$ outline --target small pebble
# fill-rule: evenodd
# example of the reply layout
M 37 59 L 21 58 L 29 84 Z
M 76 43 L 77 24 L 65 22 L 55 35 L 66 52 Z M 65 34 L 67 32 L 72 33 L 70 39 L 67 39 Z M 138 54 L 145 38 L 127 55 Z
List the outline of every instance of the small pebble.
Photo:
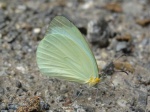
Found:
M 1 110 L 1 112 L 10 112 L 7 110 Z
M 118 105 L 124 108 L 126 107 L 127 103 L 127 101 L 123 99 L 118 99 L 117 102 Z
M 57 102 L 61 102 L 65 101 L 65 97 L 63 96 L 58 96 L 56 99 Z
M 0 109 L 3 110 L 7 110 L 7 106 L 6 103 L 1 103 L 0 105 Z
M 49 104 L 42 101 L 41 100 L 40 105 L 42 110 L 49 110 L 50 106 Z
M 16 110 L 18 106 L 15 104 L 9 104 L 7 105 L 8 109 Z
M 127 42 L 118 42 L 117 46 L 116 47 L 116 51 L 120 51 L 127 48 Z
M 0 9 L 6 9 L 7 5 L 6 3 L 2 2 L 0 2 Z
M 20 96 L 22 96 L 24 91 L 22 90 L 24 89 L 17 89 L 16 93 Z
M 21 88 L 22 86 L 21 82 L 17 80 L 16 83 L 16 87 Z
M 93 20 L 88 23 L 88 33 L 87 37 L 92 44 L 93 42 L 93 45 L 98 45 L 100 47 L 107 47 L 109 45 L 109 41 L 108 40 L 111 36 L 111 32 L 108 26 L 108 23 L 103 19 L 105 18 L 101 18 L 98 20 L 94 20 L 93 22 Z
M 5 92 L 4 88 L 0 87 L 0 96 L 3 96 Z
M 39 28 L 35 28 L 34 30 L 33 28 L 33 32 L 36 34 L 40 33 L 41 31 L 41 29 Z

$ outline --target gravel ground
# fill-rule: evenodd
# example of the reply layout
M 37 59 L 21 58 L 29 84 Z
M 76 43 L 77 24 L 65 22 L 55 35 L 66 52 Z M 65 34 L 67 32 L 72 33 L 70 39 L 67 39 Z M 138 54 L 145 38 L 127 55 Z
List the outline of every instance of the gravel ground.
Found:
M 0 0 L 0 108 L 1 112 L 15 112 L 13 111 L 22 112 L 150 112 L 150 6 L 150 0 L 94 0 L 17 0 Z M 54 79 L 41 75 L 36 64 L 36 52 L 37 46 L 41 39 L 43 38 L 47 28 L 52 18 L 57 15 L 64 15 L 74 23 L 86 37 L 90 44 L 98 63 L 100 69 L 112 61 L 117 60 L 130 63 L 134 69 L 134 73 L 129 67 L 129 65 L 124 66 L 124 68 L 128 73 L 128 75 L 122 72 L 114 72 L 101 83 L 98 86 L 99 90 L 96 98 L 96 90 L 85 85 L 80 85 L 75 83 Z M 84 89 L 77 99 L 74 102 L 70 103 L 76 97 L 82 89 Z M 125 54 L 126 56 L 118 58 L 120 54 Z

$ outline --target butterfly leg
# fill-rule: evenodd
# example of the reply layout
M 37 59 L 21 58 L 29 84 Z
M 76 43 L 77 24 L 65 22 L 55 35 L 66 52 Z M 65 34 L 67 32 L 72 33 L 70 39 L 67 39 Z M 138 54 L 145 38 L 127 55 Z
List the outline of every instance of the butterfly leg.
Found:
M 79 93 L 78 93 L 76 98 L 72 101 L 73 103 L 76 99 L 77 101 L 77 99 L 80 95 L 82 93 L 83 89 L 81 89 Z

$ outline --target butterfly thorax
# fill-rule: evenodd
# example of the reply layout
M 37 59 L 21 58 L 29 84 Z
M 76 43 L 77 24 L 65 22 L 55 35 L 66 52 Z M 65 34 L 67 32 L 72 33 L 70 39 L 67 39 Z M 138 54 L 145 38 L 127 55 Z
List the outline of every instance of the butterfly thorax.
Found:
M 87 82 L 89 85 L 89 86 L 93 86 L 98 83 L 100 82 L 100 78 L 96 77 L 96 78 L 92 76 L 91 77 Z

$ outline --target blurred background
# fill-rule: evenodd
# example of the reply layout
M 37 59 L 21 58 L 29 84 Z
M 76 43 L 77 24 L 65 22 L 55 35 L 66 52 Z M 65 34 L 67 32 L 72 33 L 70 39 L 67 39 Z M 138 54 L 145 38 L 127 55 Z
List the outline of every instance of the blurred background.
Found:
M 150 0 L 0 0 L 0 108 L 1 112 L 12 112 L 17 110 L 17 112 L 68 112 L 111 112 L 141 112 L 150 111 L 150 36 Z M 43 38 L 51 20 L 58 15 L 62 15 L 66 17 L 78 27 L 89 43 L 98 63 L 100 70 L 105 66 L 121 55 L 125 53 L 126 57 L 121 57 L 121 62 L 128 62 L 135 70 L 134 72 L 129 70 L 128 65 L 125 67 L 126 71 L 130 71 L 128 75 L 124 73 L 115 72 L 107 82 L 112 82 L 107 84 L 99 84 L 98 86 L 99 90 L 95 105 L 95 90 L 89 88 L 84 90 L 77 100 L 70 104 L 69 102 L 76 97 L 81 89 L 85 87 L 75 83 L 57 80 L 58 79 L 51 79 L 40 74 L 36 62 L 36 50 L 39 42 Z

